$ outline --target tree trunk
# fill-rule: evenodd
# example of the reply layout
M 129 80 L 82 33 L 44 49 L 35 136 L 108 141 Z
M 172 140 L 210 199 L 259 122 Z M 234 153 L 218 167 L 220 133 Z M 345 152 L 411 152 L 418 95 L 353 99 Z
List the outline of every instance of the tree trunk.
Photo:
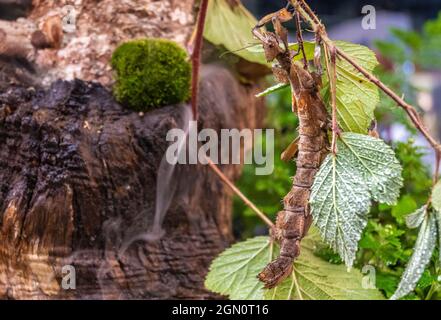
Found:
M 27 17 L 10 16 L 0 22 L 0 166 L 0 298 L 19 299 L 161 298 L 192 299 L 217 297 L 205 289 L 203 283 L 208 267 L 214 257 L 232 242 L 231 223 L 231 193 L 205 165 L 177 165 L 171 182 L 167 184 L 166 173 L 157 173 L 168 144 L 165 138 L 169 129 L 179 127 L 188 113 L 189 105 L 169 106 L 143 114 L 129 111 L 115 102 L 109 90 L 112 84 L 112 73 L 109 63 L 112 52 L 121 42 L 140 37 L 158 37 L 172 39 L 184 46 L 191 35 L 195 20 L 195 1 L 161 0 L 114 1 L 110 0 L 33 0 L 31 9 L 29 0 L 0 0 L 14 16 L 29 12 Z M 263 102 L 254 98 L 258 85 L 243 85 L 224 67 L 206 66 L 201 77 L 199 129 L 206 128 L 256 128 L 262 119 Z M 157 213 L 156 206 L 167 202 L 160 195 L 172 194 L 177 189 L 165 217 Z M 240 166 L 226 165 L 221 168 L 232 181 L 240 175 Z M 161 238 L 151 227 L 161 225 L 164 233 Z M 157 185 L 164 189 L 157 198 Z M 254 83 L 257 77 L 245 76 Z
M 112 73 L 109 62 L 112 53 L 116 46 L 125 41 L 137 38 L 151 37 L 171 39 L 185 46 L 193 30 L 195 18 L 194 0 L 130 0 L 126 1 L 104 0 L 33 0 L 33 8 L 27 18 L 20 18 L 15 21 L 0 21 L 0 73 L 3 57 L 19 57 L 31 64 L 33 68 L 25 68 L 19 65 L 21 79 L 25 73 L 27 82 L 35 86 L 48 86 L 57 79 L 72 80 L 76 78 L 88 81 L 96 81 L 108 87 L 112 86 Z M 13 69 L 12 81 L 18 77 Z M 2 83 L 0 77 L 0 88 Z
M 163 222 L 164 235 L 160 239 L 131 241 L 141 234 L 148 237 L 155 215 L 156 188 L 158 167 L 168 144 L 164 139 L 168 130 L 178 126 L 187 105 L 169 106 L 143 114 L 128 111 L 115 102 L 109 92 L 100 85 L 78 81 L 57 81 L 47 90 L 30 90 L 20 87 L 13 87 L 0 95 L 0 222 L 0 297 L 16 299 L 161 298 L 214 298 L 215 295 L 204 290 L 203 282 L 209 265 L 213 258 L 231 242 L 231 193 L 207 167 L 199 164 L 178 166 L 176 176 L 166 190 L 177 187 L 177 192 Z M 200 128 L 255 128 L 260 120 L 262 105 L 254 96 L 257 87 L 241 85 L 226 69 L 210 66 L 203 69 L 200 97 Z M 238 178 L 240 166 L 226 165 L 221 168 L 230 179 Z M 70 289 L 73 272 L 75 271 L 76 289 Z

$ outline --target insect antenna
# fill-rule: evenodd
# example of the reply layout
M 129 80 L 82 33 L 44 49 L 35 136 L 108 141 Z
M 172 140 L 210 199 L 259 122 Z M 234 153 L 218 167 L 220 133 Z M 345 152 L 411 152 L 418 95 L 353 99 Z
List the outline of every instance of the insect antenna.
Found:
M 290 1 L 288 1 L 286 6 L 285 8 L 290 14 L 294 15 L 295 11 L 296 11 L 295 8 Z
M 226 51 L 219 55 L 219 58 L 221 58 L 228 54 L 233 54 L 237 52 L 239 52 L 243 50 L 257 46 L 261 46 L 261 43 L 253 43 L 238 49 L 229 51 Z

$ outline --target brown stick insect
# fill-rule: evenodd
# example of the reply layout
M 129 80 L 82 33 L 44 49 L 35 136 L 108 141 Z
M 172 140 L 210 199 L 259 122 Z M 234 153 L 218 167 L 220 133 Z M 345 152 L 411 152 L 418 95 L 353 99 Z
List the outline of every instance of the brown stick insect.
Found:
M 266 16 L 260 21 L 253 30 L 253 34 L 259 39 L 263 46 L 266 58 L 270 62 L 274 61 L 273 72 L 277 81 L 290 85 L 292 93 L 292 109 L 299 119 L 299 135 L 298 142 L 291 144 L 284 156 L 288 159 L 294 157 L 293 152 L 297 153 L 296 163 L 297 170 L 293 180 L 292 188 L 283 200 L 284 208 L 278 214 L 275 227 L 271 231 L 272 239 L 280 243 L 280 254 L 275 260 L 268 264 L 257 277 L 264 282 L 266 288 L 273 288 L 286 278 L 292 272 L 293 262 L 300 253 L 300 242 L 307 232 L 312 222 L 309 204 L 310 191 L 316 174 L 322 162 L 329 151 L 329 141 L 328 137 L 329 117 L 325 106 L 319 94 L 320 80 L 318 75 L 308 70 L 308 63 L 303 48 L 303 41 L 301 33 L 299 16 L 293 6 L 289 5 L 277 12 Z M 289 49 L 288 40 L 288 32 L 281 24 L 294 18 L 296 20 L 298 47 L 297 52 L 293 52 Z M 266 24 L 271 22 L 274 27 L 274 32 L 262 31 L 261 28 Z M 303 54 L 303 64 L 292 59 L 299 54 Z

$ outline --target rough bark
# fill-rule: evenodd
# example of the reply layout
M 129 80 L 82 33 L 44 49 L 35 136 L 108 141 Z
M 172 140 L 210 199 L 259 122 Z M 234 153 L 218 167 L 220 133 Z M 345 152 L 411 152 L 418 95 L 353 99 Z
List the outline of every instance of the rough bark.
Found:
M 159 298 L 215 298 L 203 288 L 203 280 L 212 259 L 232 241 L 231 226 L 231 196 L 229 191 L 207 167 L 202 165 L 179 166 L 177 176 L 178 192 L 164 220 L 165 235 L 158 241 L 134 241 L 120 257 L 119 251 L 133 236 L 150 229 L 153 220 L 158 166 L 167 146 L 165 137 L 168 130 L 177 126 L 185 105 L 170 106 L 142 114 L 128 111 L 115 102 L 109 92 L 102 85 L 77 81 L 57 81 L 47 90 L 34 90 L 21 87 L 12 87 L 0 94 L 0 286 L 0 297 L 14 299 Z M 254 98 L 256 87 L 241 85 L 227 70 L 216 67 L 205 67 L 202 74 L 200 98 L 200 126 L 219 130 L 223 128 L 254 128 L 260 122 L 262 104 Z M 70 264 L 76 269 L 76 290 L 64 290 L 61 285 L 63 274 L 62 267 Z M 222 166 L 222 170 L 231 179 L 238 178 L 241 166 Z
M 0 21 L 0 37 L 2 41 L 0 47 L 0 56 L 19 56 L 33 65 L 34 71 L 20 69 L 29 77 L 33 77 L 33 85 L 49 85 L 57 79 L 72 80 L 76 78 L 88 81 L 96 81 L 108 87 L 112 84 L 112 74 L 109 62 L 112 52 L 118 44 L 128 40 L 144 37 L 159 37 L 173 40 L 184 46 L 191 35 L 195 19 L 194 1 L 164 0 L 124 0 L 120 1 L 108 0 L 34 0 L 32 10 L 27 18 L 20 18 L 15 21 Z M 2 63 L 0 58 L 0 68 Z

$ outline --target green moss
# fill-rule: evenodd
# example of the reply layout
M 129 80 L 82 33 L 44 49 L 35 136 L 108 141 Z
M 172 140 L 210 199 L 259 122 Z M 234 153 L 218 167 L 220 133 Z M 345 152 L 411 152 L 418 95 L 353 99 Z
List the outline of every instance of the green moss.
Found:
M 171 41 L 162 39 L 144 39 L 140 40 L 135 40 L 124 43 L 117 48 L 112 55 L 111 64 L 116 74 L 116 82 L 114 86 L 114 94 L 117 100 L 133 110 L 140 111 L 146 111 L 152 108 L 179 103 L 188 100 L 190 96 L 191 76 L 191 68 L 186 51 L 177 44 Z

